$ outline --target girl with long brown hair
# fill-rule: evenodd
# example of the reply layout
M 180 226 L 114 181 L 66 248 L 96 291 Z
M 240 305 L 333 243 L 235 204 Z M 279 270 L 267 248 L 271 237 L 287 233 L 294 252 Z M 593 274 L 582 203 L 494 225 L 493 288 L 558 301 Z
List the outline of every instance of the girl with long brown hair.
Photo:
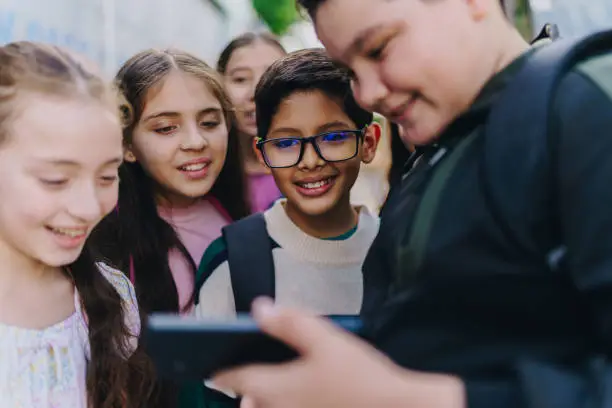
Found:
M 197 267 L 207 246 L 220 235 L 222 227 L 249 214 L 249 205 L 246 197 L 242 155 L 240 150 L 233 108 L 223 88 L 219 74 L 200 59 L 186 52 L 172 50 L 146 50 L 134 56 L 123 65 L 116 76 L 116 84 L 132 108 L 130 125 L 123 131 L 124 161 L 119 170 L 120 178 L 118 208 L 101 222 L 94 235 L 96 245 L 111 262 L 126 272 L 134 284 L 140 307 L 148 314 L 155 312 L 188 313 L 192 310 Z M 177 399 L 172 387 L 164 387 L 156 403 L 165 408 L 176 405 Z

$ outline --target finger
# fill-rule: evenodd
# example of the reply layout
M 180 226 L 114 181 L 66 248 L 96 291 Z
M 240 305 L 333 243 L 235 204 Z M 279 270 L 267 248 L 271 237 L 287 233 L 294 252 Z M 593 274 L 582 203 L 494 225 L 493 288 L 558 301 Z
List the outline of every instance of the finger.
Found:
M 268 399 L 271 392 L 275 393 L 277 389 L 282 389 L 283 385 L 287 380 L 287 376 L 285 375 L 290 368 L 290 364 L 284 364 L 280 365 L 253 365 L 240 368 L 232 369 L 222 372 L 214 376 L 213 381 L 216 386 L 223 389 L 229 389 L 238 395 L 247 396 L 253 400 Z
M 252 311 L 254 317 L 257 321 L 263 331 L 285 343 L 296 350 L 301 355 L 306 355 L 311 353 L 319 345 L 328 343 L 336 338 L 347 336 L 344 332 L 329 321 L 323 318 L 311 315 L 305 312 L 275 306 L 272 301 L 266 298 L 259 298 L 254 301 Z
M 256 406 L 255 402 L 252 398 L 248 397 L 244 397 L 241 401 L 240 406 L 240 408 L 256 408 Z

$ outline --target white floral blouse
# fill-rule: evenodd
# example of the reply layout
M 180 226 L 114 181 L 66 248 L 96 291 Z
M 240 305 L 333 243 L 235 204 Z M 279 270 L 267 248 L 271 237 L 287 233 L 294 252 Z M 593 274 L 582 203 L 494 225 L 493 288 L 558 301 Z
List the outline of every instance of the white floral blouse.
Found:
M 74 299 L 76 312 L 65 320 L 43 330 L 27 329 L 0 324 L 0 408 L 87 408 L 86 379 L 86 368 L 90 355 L 87 320 L 82 309 L 79 294 L 75 291 Z M 98 263 L 99 270 L 115 288 L 123 300 L 126 322 L 132 336 L 129 343 L 132 351 L 136 348 L 140 329 L 140 321 L 134 288 L 124 274 L 104 264 Z

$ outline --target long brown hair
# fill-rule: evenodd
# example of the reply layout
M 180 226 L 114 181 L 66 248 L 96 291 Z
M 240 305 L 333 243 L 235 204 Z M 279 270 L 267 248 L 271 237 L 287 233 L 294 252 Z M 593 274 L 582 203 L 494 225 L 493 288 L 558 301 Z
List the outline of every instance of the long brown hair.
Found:
M 178 249 L 190 265 L 195 278 L 197 261 L 192 258 L 172 226 L 159 215 L 154 194 L 155 183 L 139 163 L 124 162 L 119 169 L 119 191 L 118 210 L 108 215 L 92 234 L 97 246 L 111 263 L 126 271 L 131 269 L 137 296 L 141 310 L 148 315 L 154 312 L 180 312 L 178 293 L 169 264 L 168 254 L 171 249 Z M 130 123 L 124 130 L 123 137 L 126 147 L 131 144 L 134 129 L 140 120 L 151 90 L 160 85 L 169 74 L 179 70 L 203 81 L 221 104 L 229 131 L 228 144 L 225 163 L 209 194 L 217 199 L 234 221 L 249 215 L 250 210 L 245 191 L 246 185 L 233 108 L 224 90 L 218 73 L 197 57 L 178 50 L 156 50 L 150 49 L 137 54 L 124 63 L 116 76 L 116 85 L 129 104 L 125 109 L 125 114 Z M 177 405 L 176 387 L 169 382 L 160 381 L 157 385 L 154 399 L 149 406 L 170 407 Z M 141 338 L 141 344 L 146 344 L 146 338 Z
M 130 352 L 126 348 L 127 340 L 131 335 L 125 323 L 122 299 L 110 282 L 101 274 L 96 264 L 98 260 L 92 251 L 91 244 L 87 242 L 85 248 L 75 262 L 67 266 L 81 299 L 88 321 L 91 359 L 87 369 L 87 392 L 91 408 L 131 408 L 140 407 L 147 400 L 153 379 L 149 361 L 139 349 L 126 359 Z M 15 42 L 0 47 L 0 143 L 11 137 L 7 124 L 16 114 L 14 101 L 23 91 L 69 98 L 89 98 L 105 103 L 119 115 L 117 95 L 101 78 L 90 70 L 74 55 L 57 47 L 29 42 Z
M 120 177 L 118 210 L 106 217 L 94 231 L 97 246 L 112 263 L 124 270 L 132 268 L 139 304 L 146 313 L 157 312 L 179 312 L 178 295 L 168 260 L 168 254 L 171 249 L 178 249 L 189 262 L 195 277 L 197 260 L 193 260 L 173 228 L 159 215 L 154 194 L 155 183 L 139 163 L 124 162 L 120 168 Z M 120 69 L 116 77 L 116 85 L 131 107 L 125 111 L 131 121 L 124 131 L 124 143 L 127 147 L 131 144 L 133 132 L 140 119 L 151 90 L 160 84 L 171 72 L 179 70 L 203 81 L 221 104 L 229 131 L 227 152 L 225 163 L 209 194 L 219 201 L 232 219 L 237 220 L 249 214 L 249 206 L 246 199 L 243 163 L 238 143 L 233 109 L 223 89 L 217 73 L 203 61 L 192 55 L 178 50 L 146 50 L 130 58 Z

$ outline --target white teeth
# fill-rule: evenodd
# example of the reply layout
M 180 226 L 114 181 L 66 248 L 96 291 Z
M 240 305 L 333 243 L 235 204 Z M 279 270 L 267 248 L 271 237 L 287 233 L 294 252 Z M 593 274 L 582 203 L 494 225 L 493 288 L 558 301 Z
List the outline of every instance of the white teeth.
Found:
M 205 168 L 208 164 L 209 163 L 201 163 L 197 164 L 193 164 L 187 165 L 180 167 L 181 170 L 188 171 L 199 171 Z
M 300 185 L 305 188 L 310 189 L 312 189 L 319 188 L 330 183 L 331 179 L 324 179 L 326 180 L 321 180 L 316 182 L 306 183 L 301 183 Z
M 87 230 L 88 229 L 72 229 L 56 228 L 52 228 L 52 231 L 57 234 L 64 235 L 68 236 L 73 238 L 81 236 L 86 234 Z

